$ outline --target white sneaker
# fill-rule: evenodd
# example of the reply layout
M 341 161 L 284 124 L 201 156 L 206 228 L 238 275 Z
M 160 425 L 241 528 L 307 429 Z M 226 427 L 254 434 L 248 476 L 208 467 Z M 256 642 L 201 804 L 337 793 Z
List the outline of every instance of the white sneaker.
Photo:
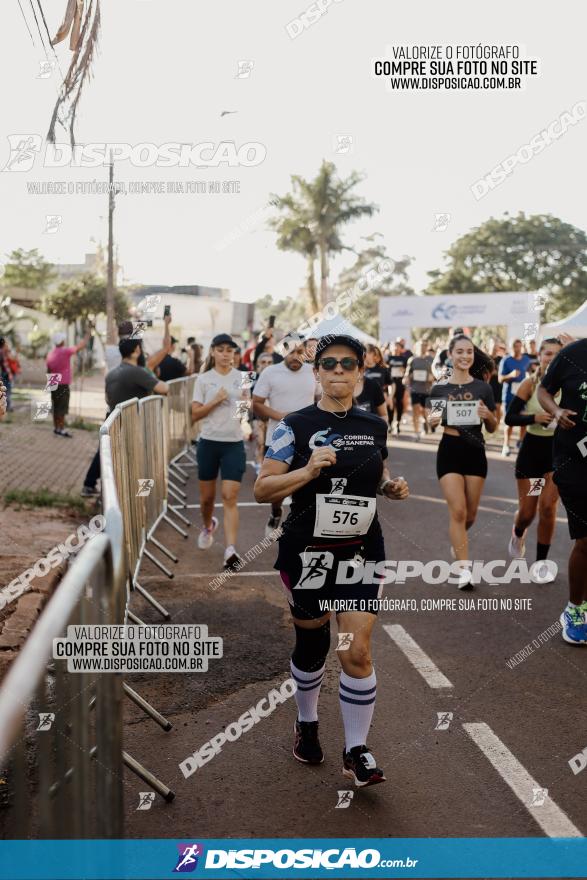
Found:
M 458 589 L 462 590 L 469 589 L 473 589 L 473 576 L 471 570 L 466 569 L 461 571 L 457 585 Z
M 234 546 L 230 545 L 225 549 L 224 556 L 224 562 L 223 566 L 224 570 L 236 572 L 246 564 L 242 558 L 237 552 Z
M 511 536 L 508 547 L 508 553 L 511 558 L 525 558 L 525 542 L 526 530 L 521 538 L 516 535 L 513 527 Z
M 208 550 L 212 545 L 214 540 L 213 535 L 217 528 L 219 523 L 217 518 L 213 516 L 212 519 L 212 523 L 210 528 L 203 527 L 198 536 L 198 547 L 202 550 Z
M 510 445 L 504 444 L 502 448 L 502 452 L 501 453 L 502 457 L 509 457 L 511 454 L 511 450 L 509 446 Z
M 540 584 L 549 584 L 555 582 L 556 576 L 547 560 L 539 560 L 532 564 L 530 568 L 530 575 L 533 580 Z

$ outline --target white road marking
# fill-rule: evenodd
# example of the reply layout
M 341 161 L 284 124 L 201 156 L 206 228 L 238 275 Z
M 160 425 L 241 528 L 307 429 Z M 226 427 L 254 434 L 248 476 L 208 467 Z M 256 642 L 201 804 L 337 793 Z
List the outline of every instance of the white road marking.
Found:
M 266 506 L 254 501 L 252 502 L 237 502 L 237 507 L 257 507 Z M 184 507 L 196 509 L 200 509 L 200 504 L 186 504 L 181 506 Z M 217 508 L 222 508 L 222 502 L 216 502 L 214 506 Z
M 431 659 L 412 638 L 401 625 L 384 625 L 383 628 L 397 645 L 431 688 L 452 688 L 453 684 L 448 679 L 438 668 Z
M 537 783 L 518 760 L 501 741 L 486 723 L 463 723 L 464 729 L 485 755 L 496 770 L 529 812 L 548 837 L 583 837 L 583 835 L 570 820 L 564 811 L 547 795 L 542 805 L 531 805 L 535 796 L 534 789 L 542 789 L 541 785 Z
M 227 581 L 237 577 L 250 577 L 257 576 L 255 577 L 278 576 L 279 572 L 276 570 L 271 570 L 269 571 L 261 571 L 245 572 L 243 571 L 230 575 Z M 215 578 L 226 574 L 226 571 L 223 570 L 215 573 L 190 573 L 189 577 L 214 579 Z
M 409 500 L 415 500 L 429 502 L 446 505 L 445 499 L 431 496 L 426 496 L 411 494 L 410 493 Z M 512 511 L 508 510 L 501 510 L 479 504 L 478 511 L 481 511 L 503 515 L 508 517 L 512 517 Z M 564 524 L 568 523 L 566 518 L 556 517 L 556 521 Z

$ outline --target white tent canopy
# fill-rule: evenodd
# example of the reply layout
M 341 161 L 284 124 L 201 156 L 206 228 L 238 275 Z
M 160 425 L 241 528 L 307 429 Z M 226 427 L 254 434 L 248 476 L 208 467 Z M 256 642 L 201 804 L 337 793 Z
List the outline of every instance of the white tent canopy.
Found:
M 587 337 L 587 300 L 572 314 L 561 320 L 542 325 L 541 330 L 543 336 L 550 336 L 562 332 L 566 332 L 573 336 L 583 337 Z
M 339 314 L 334 317 L 321 320 L 311 331 L 311 336 L 317 338 L 329 335 L 348 335 L 358 339 L 365 344 L 379 344 L 376 339 L 358 328 Z

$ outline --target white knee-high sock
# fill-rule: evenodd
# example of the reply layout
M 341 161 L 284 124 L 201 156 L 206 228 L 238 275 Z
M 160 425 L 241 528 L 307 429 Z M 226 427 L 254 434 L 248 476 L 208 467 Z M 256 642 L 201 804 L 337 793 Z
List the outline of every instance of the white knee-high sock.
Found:
M 367 678 L 355 678 L 348 675 L 341 669 L 339 694 L 341 711 L 344 725 L 346 749 L 348 751 L 355 746 L 366 745 L 370 726 L 374 711 L 376 696 L 376 677 L 374 668 L 372 672 Z
M 298 720 L 307 722 L 318 720 L 317 712 L 320 689 L 324 673 L 325 664 L 319 669 L 308 672 L 300 670 L 294 665 L 293 660 L 290 660 L 290 664 L 292 676 L 297 686 L 295 697 L 298 709 Z

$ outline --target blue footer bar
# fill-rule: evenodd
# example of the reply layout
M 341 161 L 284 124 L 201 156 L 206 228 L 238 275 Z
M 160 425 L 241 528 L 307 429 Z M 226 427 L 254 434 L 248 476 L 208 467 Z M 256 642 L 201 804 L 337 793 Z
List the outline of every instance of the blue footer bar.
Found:
M 280 839 L 196 839 L 179 840 L 161 839 L 135 840 L 40 840 L 0 841 L 0 877 L 4 880 L 155 880 L 189 874 L 194 877 L 225 878 L 301 878 L 395 878 L 568 878 L 587 878 L 587 847 L 585 838 L 464 838 Z

